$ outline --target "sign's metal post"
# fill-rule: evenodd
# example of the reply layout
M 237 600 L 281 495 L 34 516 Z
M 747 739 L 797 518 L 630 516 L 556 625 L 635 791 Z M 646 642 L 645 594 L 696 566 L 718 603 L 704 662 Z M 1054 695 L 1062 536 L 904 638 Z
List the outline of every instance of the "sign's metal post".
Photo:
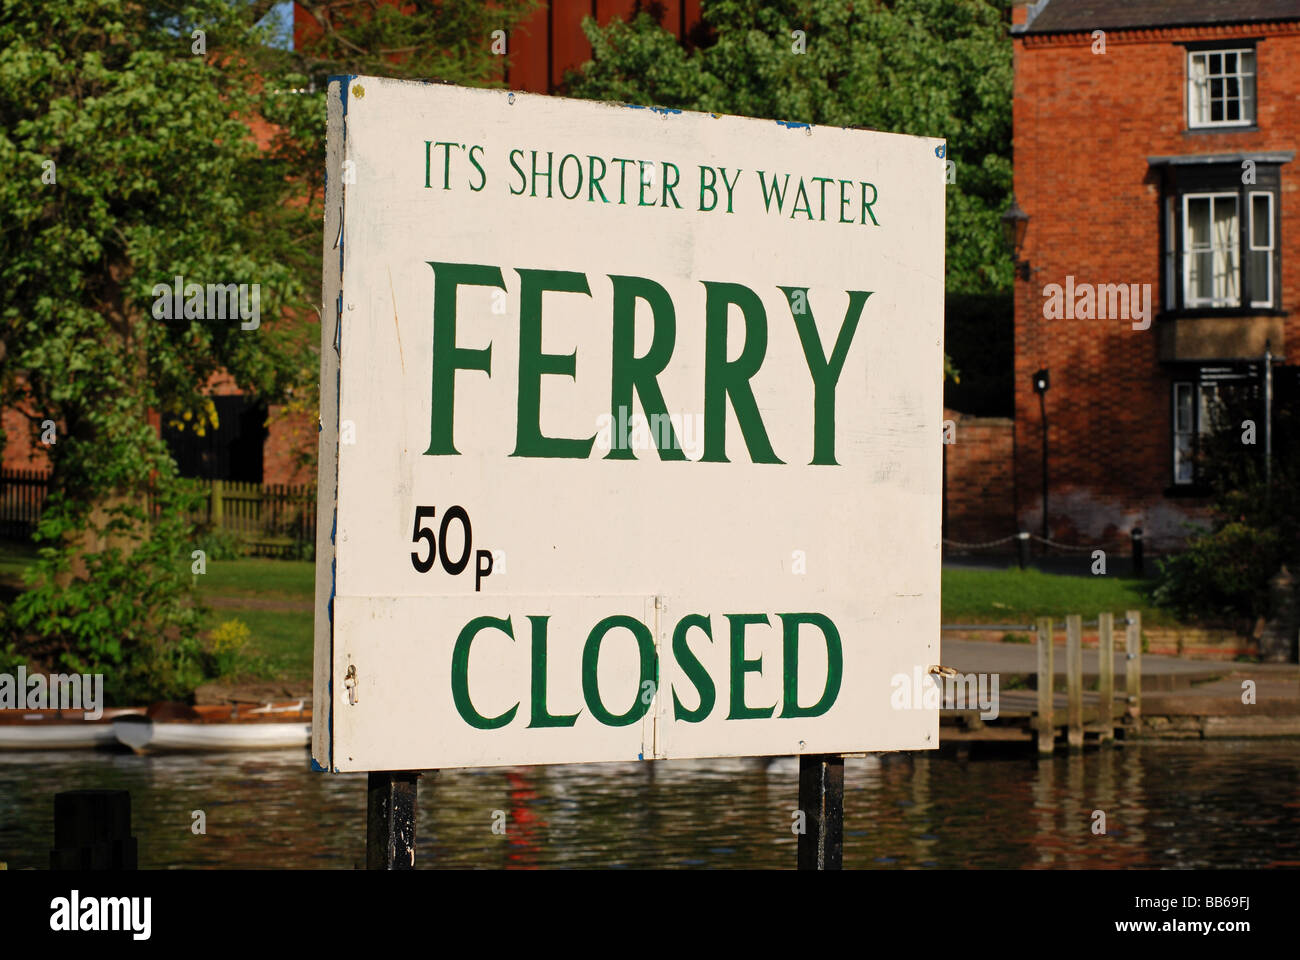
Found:
M 840 870 L 842 866 L 843 824 L 843 795 L 844 757 L 839 755 L 800 755 L 799 809 L 804 815 L 804 831 L 798 835 L 797 866 L 799 870 Z
M 414 868 L 415 848 L 416 804 L 420 773 L 413 771 L 375 771 L 368 774 L 367 791 L 367 821 L 366 866 L 368 870 L 405 870 Z

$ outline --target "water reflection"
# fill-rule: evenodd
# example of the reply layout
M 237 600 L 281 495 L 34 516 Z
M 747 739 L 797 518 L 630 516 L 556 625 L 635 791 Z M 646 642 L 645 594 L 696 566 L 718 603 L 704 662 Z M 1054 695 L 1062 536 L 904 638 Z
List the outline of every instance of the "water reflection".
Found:
M 1294 741 L 1133 744 L 1042 762 L 1023 756 L 970 760 L 967 754 L 889 754 L 845 761 L 845 864 L 849 868 L 1252 867 L 1300 866 L 1300 768 Z M 769 761 L 742 759 L 460 770 L 429 774 L 421 780 L 417 865 L 524 869 L 569 866 L 644 868 L 703 867 L 791 867 L 795 860 L 794 812 L 797 806 L 797 762 L 791 757 Z M 53 794 L 62 790 L 94 787 L 130 790 L 141 868 L 210 867 L 279 868 L 356 868 L 364 859 L 365 776 L 312 774 L 304 751 L 274 753 L 143 757 L 87 751 L 0 755 L 0 857 L 14 869 L 46 866 L 52 835 Z M 206 836 L 190 832 L 196 809 L 206 813 Z M 1105 835 L 1092 832 L 1097 810 L 1105 812 Z

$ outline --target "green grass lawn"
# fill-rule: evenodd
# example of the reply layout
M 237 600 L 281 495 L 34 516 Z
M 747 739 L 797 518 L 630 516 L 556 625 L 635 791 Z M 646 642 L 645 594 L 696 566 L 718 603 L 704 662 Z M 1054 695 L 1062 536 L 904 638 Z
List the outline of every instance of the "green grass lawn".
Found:
M 265 678 L 298 681 L 310 680 L 312 672 L 313 642 L 313 614 L 309 612 L 289 612 L 222 608 L 212 610 L 205 623 L 205 628 L 211 628 L 225 621 L 236 619 L 244 623 L 251 632 L 250 656 L 261 659 L 267 668 Z
M 206 565 L 206 573 L 195 578 L 201 596 L 244 596 L 291 601 L 297 600 L 311 602 L 314 595 L 314 576 L 315 566 L 313 562 L 254 558 L 243 558 L 236 560 L 209 560 Z
M 315 567 L 313 562 L 250 558 L 235 560 L 209 560 L 205 574 L 195 577 L 199 594 L 206 601 L 223 600 L 221 606 L 213 606 L 205 620 L 204 627 L 210 629 L 225 621 L 240 620 L 251 632 L 249 655 L 262 660 L 266 667 L 266 678 L 301 681 L 310 678 L 312 667 L 314 575 Z M 265 609 L 261 606 L 297 606 L 302 609 Z
M 1042 615 L 1060 619 L 1068 614 L 1081 614 L 1086 621 L 1107 610 L 1121 616 L 1129 608 L 1142 611 L 1144 623 L 1155 625 L 1172 625 L 1178 623 L 1170 612 L 1154 606 L 1149 596 L 1154 580 L 1107 576 L 1073 576 L 1044 573 L 1036 570 L 1012 567 L 1005 570 L 945 568 L 942 575 L 942 619 L 944 623 L 974 623 L 981 622 L 1029 624 Z

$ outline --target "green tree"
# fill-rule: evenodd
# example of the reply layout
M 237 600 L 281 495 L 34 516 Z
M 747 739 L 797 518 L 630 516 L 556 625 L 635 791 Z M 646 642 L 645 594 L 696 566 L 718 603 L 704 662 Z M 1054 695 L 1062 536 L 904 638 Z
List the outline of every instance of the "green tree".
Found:
M 954 293 L 989 293 L 1010 289 L 1013 269 L 1001 239 L 1000 217 L 1007 206 L 1012 183 L 1011 152 L 1012 49 L 1004 14 L 1007 4 L 996 0 L 704 0 L 702 11 L 710 35 L 699 47 L 688 49 L 644 12 L 629 24 L 615 20 L 603 29 L 587 18 L 583 27 L 593 46 L 593 58 L 565 80 L 572 96 L 830 125 L 853 126 L 945 138 L 955 180 L 947 190 L 947 291 Z
M 226 370 L 245 391 L 272 402 L 313 390 L 318 327 L 306 321 L 319 290 L 325 75 L 350 71 L 490 84 L 499 73 L 490 31 L 512 27 L 531 4 L 512 0 L 487 8 L 473 0 L 414 1 L 397 8 L 358 3 L 307 3 L 320 31 L 298 51 L 278 49 L 262 19 L 273 4 L 262 0 L 66 0 L 56 5 L 0 0 L 0 217 L 0 400 L 27 413 L 36 439 L 45 420 L 55 421 L 52 490 L 37 534 L 41 549 L 30 587 L 7 614 L 1 648 L 15 658 L 104 674 L 115 699 L 182 695 L 201 678 L 198 620 L 190 592 L 193 488 L 181 480 L 151 414 L 203 431 L 216 423 L 206 389 L 213 375 Z M 154 288 L 179 276 L 187 283 L 258 285 L 258 322 L 213 318 L 209 308 L 168 317 Z

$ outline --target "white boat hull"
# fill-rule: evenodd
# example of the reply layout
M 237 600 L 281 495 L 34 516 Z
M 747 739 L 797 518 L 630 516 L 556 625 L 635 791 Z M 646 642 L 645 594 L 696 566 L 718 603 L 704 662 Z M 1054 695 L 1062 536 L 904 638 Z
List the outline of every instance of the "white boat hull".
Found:
M 144 716 L 144 708 L 109 708 L 94 720 L 87 720 L 80 710 L 35 710 L 12 714 L 6 711 L 0 726 L 0 751 L 36 750 L 43 751 L 62 749 L 76 750 L 118 746 L 112 723 L 125 716 Z
M 149 721 L 114 721 L 112 732 L 117 741 L 140 753 L 251 750 L 268 750 L 310 746 L 311 723 L 291 722 L 270 722 L 212 723 Z
M 117 741 L 112 724 L 51 724 L 0 725 L 0 751 L 17 750 L 89 749 L 115 744 Z

